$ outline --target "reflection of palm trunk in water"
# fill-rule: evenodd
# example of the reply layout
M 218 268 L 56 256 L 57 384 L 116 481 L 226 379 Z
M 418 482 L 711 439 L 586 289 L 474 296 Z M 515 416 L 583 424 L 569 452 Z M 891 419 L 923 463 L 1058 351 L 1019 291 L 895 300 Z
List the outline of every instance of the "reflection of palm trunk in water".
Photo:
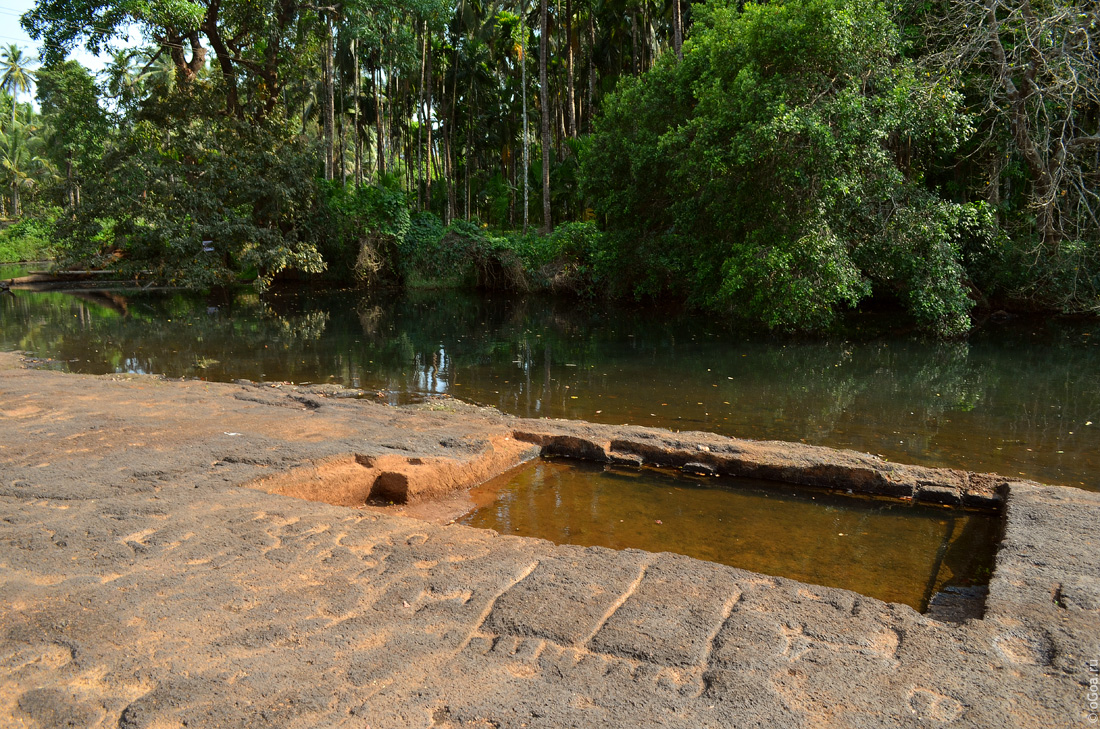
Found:
M 930 602 L 935 593 L 935 588 L 940 570 L 947 551 L 950 546 L 956 524 L 956 520 L 952 517 L 948 517 L 947 528 L 946 532 L 937 553 L 925 591 L 920 610 L 923 612 L 927 611 Z
M 543 398 L 543 402 L 548 404 L 552 395 L 550 387 L 551 377 L 551 349 L 548 343 L 544 347 L 544 375 Z M 544 411 L 544 415 L 550 415 Z
M 531 354 L 529 342 L 525 336 L 523 343 L 523 366 L 525 377 L 525 388 L 527 411 L 528 417 L 532 416 L 531 403 L 532 396 L 531 389 Z

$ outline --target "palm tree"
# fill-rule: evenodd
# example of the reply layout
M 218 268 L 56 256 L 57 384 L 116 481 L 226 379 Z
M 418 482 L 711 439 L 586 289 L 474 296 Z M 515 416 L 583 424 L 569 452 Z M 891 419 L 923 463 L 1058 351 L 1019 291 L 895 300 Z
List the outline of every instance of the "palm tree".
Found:
M 124 101 L 128 100 L 136 95 L 137 75 L 134 63 L 139 51 L 136 47 L 116 50 L 109 50 L 111 60 L 106 65 L 102 72 L 106 82 L 106 88 L 108 95 L 112 98 Z
M 17 105 L 16 100 L 19 93 L 29 93 L 34 83 L 34 74 L 30 67 L 38 60 L 31 56 L 25 56 L 22 48 L 13 43 L 0 50 L 0 70 L 4 71 L 0 79 L 0 88 L 11 95 L 13 107 L 12 112 L 12 121 L 15 122 Z
M 177 72 L 170 55 L 157 46 L 156 47 L 132 48 L 110 51 L 111 60 L 100 74 L 105 78 L 107 94 L 121 104 L 129 104 L 145 96 L 155 87 L 169 92 L 175 88 Z
M 20 188 L 33 186 L 37 178 L 50 175 L 49 162 L 39 154 L 45 143 L 43 137 L 38 135 L 35 128 L 14 120 L 10 128 L 0 133 L 0 172 L 11 187 L 12 216 L 18 218 L 20 211 Z
M 549 51 L 549 38 L 550 34 L 548 18 L 547 0 L 540 0 L 540 109 L 542 152 L 543 204 L 543 231 L 545 235 L 551 233 L 553 228 L 551 214 L 550 177 L 550 119 L 549 98 L 547 82 L 547 67 Z

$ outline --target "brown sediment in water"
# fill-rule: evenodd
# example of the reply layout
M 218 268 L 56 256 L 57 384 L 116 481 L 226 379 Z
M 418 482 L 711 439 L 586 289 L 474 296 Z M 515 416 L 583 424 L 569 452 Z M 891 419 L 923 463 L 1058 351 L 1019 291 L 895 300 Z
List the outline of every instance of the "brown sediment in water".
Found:
M 674 552 L 751 571 L 854 591 L 889 602 L 901 602 L 924 612 L 938 593 L 971 596 L 971 616 L 981 615 L 981 595 L 989 578 L 1001 516 L 970 509 L 917 504 L 902 500 L 731 477 L 695 476 L 650 467 L 630 468 L 559 459 L 542 459 L 515 469 L 475 489 L 476 508 L 458 520 L 463 524 L 568 544 Z

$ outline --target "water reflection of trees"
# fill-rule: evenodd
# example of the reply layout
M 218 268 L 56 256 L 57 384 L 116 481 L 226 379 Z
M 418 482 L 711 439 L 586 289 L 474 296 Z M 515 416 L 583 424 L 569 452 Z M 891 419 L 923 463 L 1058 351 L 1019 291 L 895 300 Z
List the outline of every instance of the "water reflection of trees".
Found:
M 330 313 L 317 309 L 293 313 L 281 312 L 253 294 L 244 294 L 221 300 L 181 294 L 80 292 L 76 293 L 22 293 L 0 313 L 3 319 L 0 343 L 5 349 L 20 349 L 67 363 L 72 370 L 95 373 L 130 371 L 165 374 L 171 376 L 202 375 L 216 380 L 260 376 L 268 362 L 280 366 L 309 349 L 311 343 L 323 338 Z
M 881 453 L 892 459 L 996 471 L 1076 484 L 1087 482 L 1100 466 L 1100 326 L 1076 322 L 988 327 L 964 342 L 937 342 L 896 336 L 873 339 L 844 338 L 809 342 L 735 335 L 713 321 L 649 312 L 579 307 L 540 298 L 483 297 L 446 291 L 421 291 L 402 296 L 304 292 L 260 297 L 250 291 L 211 296 L 138 293 L 107 299 L 47 293 L 5 297 L 0 306 L 0 345 L 66 361 L 75 370 L 93 372 L 128 370 L 229 380 L 239 378 L 338 383 L 386 392 L 393 403 L 447 392 L 522 415 L 579 418 L 715 431 L 744 437 L 800 440 Z

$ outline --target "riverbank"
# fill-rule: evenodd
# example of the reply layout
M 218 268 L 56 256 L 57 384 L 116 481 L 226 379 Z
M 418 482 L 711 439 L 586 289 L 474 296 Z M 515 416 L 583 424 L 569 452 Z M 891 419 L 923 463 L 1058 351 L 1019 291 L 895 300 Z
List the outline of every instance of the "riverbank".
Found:
M 1093 560 L 1100 502 L 1096 494 L 967 472 L 904 466 L 862 454 L 794 444 L 740 441 L 707 434 L 515 418 L 441 397 L 401 409 L 351 397 L 341 388 L 169 381 L 143 375 L 92 377 L 26 369 L 16 355 L 0 354 L 1 508 L 6 524 L 0 539 L 1 715 L 30 725 L 119 726 L 530 726 L 1059 726 L 1085 719 L 1090 660 L 1100 659 L 1100 568 Z M 1006 527 L 983 618 L 954 625 L 852 593 L 756 574 L 669 554 L 579 548 L 406 518 L 410 512 L 447 522 L 467 486 L 539 452 L 636 463 L 640 461 L 1003 510 Z M 359 509 L 368 500 L 396 505 Z

